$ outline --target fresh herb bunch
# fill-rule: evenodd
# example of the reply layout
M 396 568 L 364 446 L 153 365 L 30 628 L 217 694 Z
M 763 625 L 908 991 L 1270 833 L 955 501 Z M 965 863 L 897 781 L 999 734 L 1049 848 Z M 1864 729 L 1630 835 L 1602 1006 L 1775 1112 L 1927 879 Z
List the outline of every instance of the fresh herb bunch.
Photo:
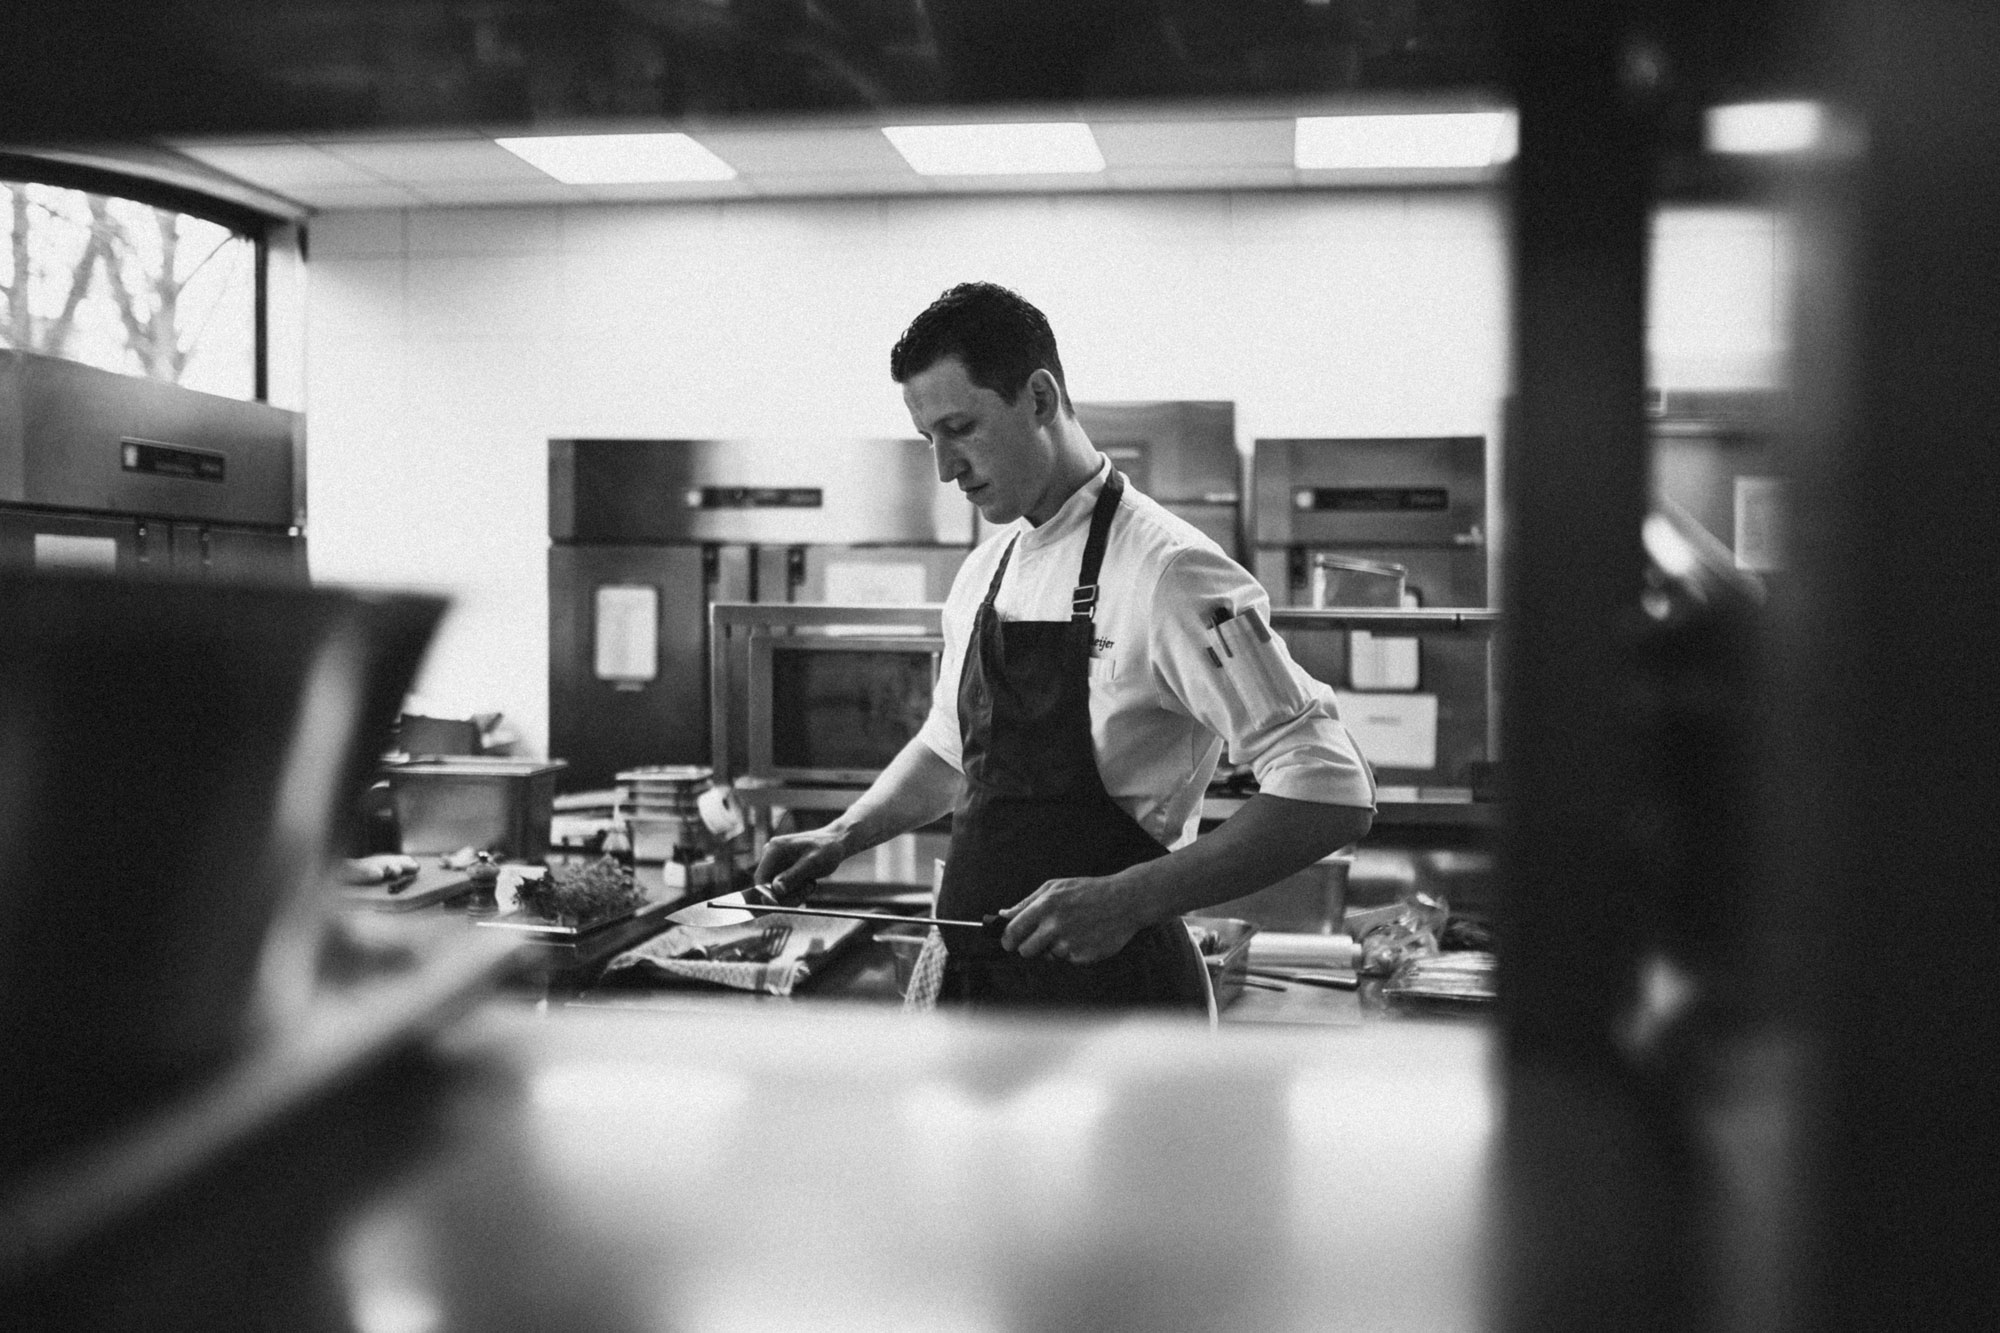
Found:
M 537 880 L 523 880 L 516 889 L 516 903 L 523 910 L 563 925 L 581 925 L 636 908 L 644 901 L 644 892 L 636 883 L 631 870 L 608 855 L 582 867 L 569 866 L 551 867 L 546 875 Z

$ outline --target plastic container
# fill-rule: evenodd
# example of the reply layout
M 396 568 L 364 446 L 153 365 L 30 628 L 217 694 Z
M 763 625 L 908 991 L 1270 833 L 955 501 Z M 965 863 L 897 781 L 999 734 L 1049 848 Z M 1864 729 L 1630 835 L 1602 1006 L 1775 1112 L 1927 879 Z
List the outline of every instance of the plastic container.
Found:
M 1320 554 L 1313 558 L 1312 595 L 1314 608 L 1402 608 L 1407 571 L 1404 565 L 1373 561 L 1357 557 Z
M 447 854 L 468 847 L 507 859 L 539 861 L 548 853 L 556 774 L 568 766 L 563 760 L 468 757 L 385 765 L 403 853 L 416 856 Z

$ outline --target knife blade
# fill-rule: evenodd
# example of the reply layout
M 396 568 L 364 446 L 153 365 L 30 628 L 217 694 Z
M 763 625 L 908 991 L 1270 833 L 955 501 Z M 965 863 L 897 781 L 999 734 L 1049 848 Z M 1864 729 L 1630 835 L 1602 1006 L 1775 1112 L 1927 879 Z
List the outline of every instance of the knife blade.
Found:
M 898 914 L 756 903 L 747 901 L 742 904 L 727 904 L 709 900 L 701 905 L 730 910 L 742 910 L 765 913 L 776 913 L 899 924 L 912 924 L 986 931 L 997 936 L 1004 930 L 1007 919 L 997 914 L 988 914 L 980 920 L 952 919 L 927 916 L 909 916 Z

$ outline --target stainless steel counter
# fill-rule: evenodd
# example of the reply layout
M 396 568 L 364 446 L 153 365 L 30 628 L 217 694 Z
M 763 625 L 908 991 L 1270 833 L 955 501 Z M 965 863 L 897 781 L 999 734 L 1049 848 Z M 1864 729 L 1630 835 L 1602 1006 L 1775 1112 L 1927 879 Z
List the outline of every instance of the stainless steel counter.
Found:
M 305 1329 L 910 1330 L 1467 1329 L 1479 1326 L 1489 1151 L 1496 1106 L 1489 1032 L 1477 1022 L 1356 1021 L 1289 1027 L 1122 1016 L 1043 1021 L 903 1014 L 889 1005 L 666 991 L 573 1004 L 503 989 L 448 1026 L 422 995 L 454 994 L 497 962 L 492 932 L 465 931 L 477 957 L 448 942 L 435 979 L 377 982 L 388 1009 L 333 991 L 312 1002 L 306 1045 L 281 1036 L 219 1102 L 128 1129 L 112 1158 L 173 1168 L 107 1176 L 58 1165 L 52 1190 L 0 1198 L 0 1289 L 12 1328 L 275 1327 Z M 86 1226 L 67 1202 L 64 1180 L 96 1191 Z

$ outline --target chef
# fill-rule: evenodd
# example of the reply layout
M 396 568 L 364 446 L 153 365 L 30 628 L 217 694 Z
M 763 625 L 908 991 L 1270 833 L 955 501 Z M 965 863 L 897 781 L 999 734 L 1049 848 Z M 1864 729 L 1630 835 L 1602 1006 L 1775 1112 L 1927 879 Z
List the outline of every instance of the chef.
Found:
M 985 282 L 955 285 L 915 318 L 890 354 L 914 426 L 932 445 L 940 482 L 956 486 L 998 532 L 970 554 L 943 607 L 944 657 L 928 720 L 862 796 L 825 827 L 771 838 L 757 870 L 779 901 L 795 901 L 848 857 L 950 813 L 952 836 L 935 911 L 949 919 L 1005 918 L 1003 933 L 944 927 L 927 952 L 939 1002 L 1014 1008 L 1137 1006 L 1207 1010 L 1204 967 L 1179 916 L 1262 889 L 1364 836 L 1373 818 L 1373 777 L 1339 718 L 1330 689 L 1303 673 L 1268 626 L 1268 599 L 1254 578 L 1196 529 L 1136 490 L 1092 444 L 1073 410 L 1052 329 L 1042 312 L 1011 291 Z M 1197 839 L 1201 801 L 1223 750 L 1252 769 L 1260 789 L 1231 818 Z

